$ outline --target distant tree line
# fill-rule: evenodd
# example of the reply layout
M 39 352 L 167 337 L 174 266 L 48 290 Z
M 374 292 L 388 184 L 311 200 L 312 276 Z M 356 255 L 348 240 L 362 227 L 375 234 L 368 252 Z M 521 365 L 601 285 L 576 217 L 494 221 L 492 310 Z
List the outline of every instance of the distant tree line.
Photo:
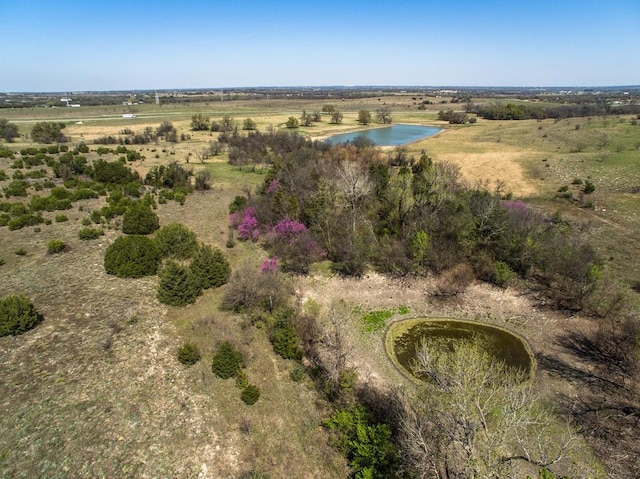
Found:
M 485 119 L 494 120 L 510 120 L 545 119 L 549 118 L 556 119 L 561 119 L 573 117 L 583 117 L 616 114 L 636 114 L 640 113 L 640 105 L 623 105 L 615 106 L 605 103 L 575 104 L 571 104 L 556 106 L 543 106 L 532 104 L 497 103 L 486 105 L 470 105 L 467 111 L 472 112 Z

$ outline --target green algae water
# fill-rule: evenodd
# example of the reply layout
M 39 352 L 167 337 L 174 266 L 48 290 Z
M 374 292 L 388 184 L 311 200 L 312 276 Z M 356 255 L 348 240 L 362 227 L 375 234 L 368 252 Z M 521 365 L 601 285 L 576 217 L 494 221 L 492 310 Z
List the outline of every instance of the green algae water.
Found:
M 387 351 L 393 362 L 407 373 L 413 376 L 411 365 L 419 348 L 425 340 L 436 339 L 451 341 L 460 340 L 475 340 L 480 342 L 484 349 L 497 359 L 502 361 L 508 366 L 526 371 L 532 377 L 535 364 L 531 352 L 523 339 L 516 335 L 502 328 L 470 321 L 446 319 L 435 319 L 417 318 L 398 322 L 391 325 L 387 333 L 386 343 Z

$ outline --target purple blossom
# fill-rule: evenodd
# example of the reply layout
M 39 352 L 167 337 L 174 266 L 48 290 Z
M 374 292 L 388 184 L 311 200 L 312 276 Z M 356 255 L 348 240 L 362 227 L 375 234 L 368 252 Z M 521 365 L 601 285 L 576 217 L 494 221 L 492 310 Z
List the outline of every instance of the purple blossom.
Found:
M 269 273 L 274 272 L 278 270 L 278 258 L 274 256 L 275 257 L 271 257 L 264 260 L 261 266 L 261 272 L 264 273 Z
M 292 241 L 298 236 L 303 233 L 307 231 L 306 226 L 302 223 L 296 220 L 289 218 L 285 218 L 279 222 L 273 227 L 272 231 L 279 239 L 283 239 L 288 241 Z
M 255 215 L 255 208 L 249 207 L 244 210 L 243 216 L 241 221 L 237 227 L 238 234 L 240 239 L 246 240 L 250 239 L 254 241 L 258 239 L 259 235 L 258 226 L 258 221 Z
M 270 183 L 266 190 L 267 195 L 268 194 L 271 194 L 277 190 L 279 186 L 279 180 L 277 179 L 273 179 Z

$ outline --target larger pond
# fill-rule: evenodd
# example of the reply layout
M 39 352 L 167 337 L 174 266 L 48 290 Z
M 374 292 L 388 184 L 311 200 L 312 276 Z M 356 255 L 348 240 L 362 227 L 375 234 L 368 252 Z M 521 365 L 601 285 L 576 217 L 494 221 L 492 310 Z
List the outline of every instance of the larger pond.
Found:
M 399 124 L 391 126 L 335 135 L 328 138 L 324 141 L 332 145 L 352 141 L 358 137 L 362 136 L 370 140 L 375 144 L 379 146 L 397 146 L 413 142 L 436 134 L 442 130 L 440 128 L 406 124 Z
M 412 364 L 418 350 L 425 339 L 434 338 L 440 338 L 451 341 L 460 340 L 478 340 L 485 350 L 497 359 L 503 361 L 508 366 L 526 371 L 532 376 L 535 366 L 535 361 L 530 350 L 522 338 L 502 328 L 476 322 L 450 319 L 438 319 L 417 318 L 393 323 L 388 329 L 385 340 L 387 352 L 393 362 L 407 374 L 412 375 Z

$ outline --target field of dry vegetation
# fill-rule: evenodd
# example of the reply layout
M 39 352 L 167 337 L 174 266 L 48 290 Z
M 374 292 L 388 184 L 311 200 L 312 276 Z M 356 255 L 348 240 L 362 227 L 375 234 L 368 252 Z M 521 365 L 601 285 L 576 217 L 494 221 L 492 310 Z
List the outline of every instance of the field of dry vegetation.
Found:
M 184 307 L 165 306 L 156 299 L 157 276 L 129 279 L 106 274 L 103 262 L 106 249 L 121 233 L 119 218 L 104 225 L 104 235 L 88 242 L 77 238 L 91 212 L 105 206 L 105 196 L 74 202 L 72 209 L 42 213 L 47 222 L 14 230 L 0 226 L 0 298 L 14 293 L 28 296 L 45 320 L 25 335 L 0 337 L 0 477 L 79 478 L 285 478 L 349 477 L 347 460 L 329 444 L 329 434 L 322 425 L 333 409 L 308 375 L 298 382 L 291 377 L 297 363 L 274 354 L 266 330 L 240 314 L 220 308 L 227 286 L 205 292 L 195 303 Z M 436 160 L 458 164 L 465 182 L 499 187 L 539 209 L 586 224 L 585 231 L 604 260 L 605 276 L 624 293 L 624 316 L 637 322 L 640 287 L 640 151 L 640 128 L 624 117 L 555 120 L 486 121 L 455 127 L 436 120 L 437 105 L 419 111 L 409 95 L 340 102 L 345 117 L 341 125 L 330 125 L 327 119 L 298 131 L 315 139 L 358 128 L 357 111 L 390 105 L 394 122 L 438 125 L 447 129 L 437 136 L 406 146 L 407 154 L 418 156 L 423 149 Z M 631 478 L 640 475 L 640 405 L 637 368 L 611 364 L 626 339 L 615 322 L 551 308 L 521 280 L 505 289 L 477 281 L 455 298 L 434 298 L 437 279 L 433 276 L 390 278 L 369 270 L 362 278 L 342 278 L 321 262 L 308 275 L 295 277 L 295 304 L 326 311 L 339 299 L 360 311 L 395 311 L 388 322 L 410 317 L 448 317 L 483 321 L 509 328 L 526 338 L 538 361 L 537 383 L 547 399 L 578 433 L 574 459 L 585 477 Z M 201 153 L 218 134 L 190 129 L 192 115 L 199 112 L 218 122 L 228 114 L 239 127 L 245 118 L 253 118 L 259 131 L 282 128 L 289 117 L 320 110 L 325 102 L 273 100 L 190 105 L 140 106 L 136 118 L 125 120 L 120 107 L 15 111 L 0 114 L 18 125 L 22 137 L 3 145 L 16 152 L 28 147 L 42 147 L 27 138 L 35 121 L 63 121 L 70 146 L 86 143 L 89 163 L 99 158 L 94 140 L 109 135 L 118 136 L 125 127 L 137 132 L 169 120 L 185 140 L 127 146 L 145 158 L 128 164 L 143 176 L 153 167 L 176 161 L 181 167 L 211 172 L 211 189 L 190 193 L 183 204 L 172 200 L 157 206 L 160 226 L 180 222 L 196 233 L 198 241 L 222 249 L 234 270 L 247 263 L 258 269 L 267 254 L 257 244 L 239 241 L 229 248 L 229 205 L 236 196 L 254 192 L 266 176 L 266 166 L 236 168 L 227 163 L 227 152 L 205 157 Z M 357 371 L 360 383 L 384 390 L 409 387 L 384 353 L 384 329 L 367 333 L 356 315 L 346 331 L 347 363 Z M 218 379 L 211 371 L 211 358 L 220 342 L 231 341 L 244 355 L 248 380 L 260 388 L 260 399 L 252 406 L 245 405 L 233 380 Z M 45 178 L 62 185 L 48 166 L 13 168 L 15 158 L 0 158 L 0 168 L 5 174 L 0 191 L 9 185 L 15 173 L 43 169 Z M 197 343 L 203 359 L 191 367 L 177 361 L 177 350 L 186 341 Z M 64 240 L 65 252 L 51 255 L 46 246 L 51 239 Z M 31 196 L 47 193 L 30 189 L 28 196 L 1 200 L 28 203 Z M 602 347 L 594 340 L 609 330 L 613 341 Z M 581 193 L 585 180 L 596 186 L 589 196 Z M 67 221 L 55 221 L 63 213 Z

